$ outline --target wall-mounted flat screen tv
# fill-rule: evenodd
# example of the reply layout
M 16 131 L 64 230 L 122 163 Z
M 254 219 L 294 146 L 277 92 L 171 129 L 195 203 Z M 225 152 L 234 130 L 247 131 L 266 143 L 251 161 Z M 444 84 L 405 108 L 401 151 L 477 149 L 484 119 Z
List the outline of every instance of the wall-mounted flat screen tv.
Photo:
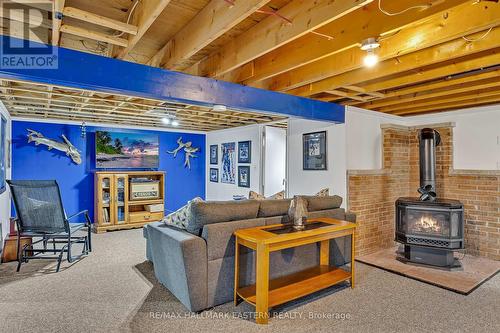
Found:
M 139 133 L 122 133 L 103 131 L 96 131 L 96 168 L 106 168 L 119 169 L 123 168 L 132 169 L 147 169 L 158 168 L 159 164 L 159 135 Z

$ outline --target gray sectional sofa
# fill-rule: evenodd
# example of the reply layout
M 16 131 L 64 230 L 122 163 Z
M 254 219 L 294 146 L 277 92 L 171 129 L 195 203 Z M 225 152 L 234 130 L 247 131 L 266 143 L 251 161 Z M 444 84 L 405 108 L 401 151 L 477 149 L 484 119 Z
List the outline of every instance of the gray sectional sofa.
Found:
M 191 311 L 198 311 L 233 300 L 234 276 L 234 230 L 288 222 L 288 208 L 291 200 L 257 200 L 217 202 L 192 202 L 188 216 L 188 228 L 184 230 L 166 225 L 162 222 L 151 223 L 144 227 L 144 236 L 147 241 L 147 259 L 153 263 L 156 277 L 168 289 Z M 292 273 L 318 265 L 319 261 L 319 247 L 316 243 L 272 253 L 270 260 L 270 274 L 272 278 Z M 308 218 L 328 217 L 355 222 L 355 216 L 341 208 L 342 198 L 335 196 L 329 197 L 306 197 L 308 204 Z M 350 262 L 350 238 L 345 237 L 330 241 L 330 265 L 341 266 Z M 255 273 L 254 252 L 241 246 L 240 257 L 240 286 L 254 283 Z

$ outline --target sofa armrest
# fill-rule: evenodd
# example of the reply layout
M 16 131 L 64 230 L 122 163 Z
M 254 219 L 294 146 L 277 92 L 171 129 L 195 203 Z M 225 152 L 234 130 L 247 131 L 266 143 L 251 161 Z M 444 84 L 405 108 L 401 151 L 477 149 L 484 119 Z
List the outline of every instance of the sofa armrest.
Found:
M 348 211 L 347 211 L 345 215 L 346 215 L 346 216 L 345 220 L 351 222 L 355 223 L 356 221 L 356 214 L 352 212 Z
M 145 228 L 145 234 L 150 252 L 151 260 L 153 262 L 155 275 L 160 282 L 166 287 L 191 311 L 199 311 L 205 309 L 207 305 L 207 250 L 205 240 L 199 237 L 182 230 L 167 226 L 161 222 L 148 224 Z

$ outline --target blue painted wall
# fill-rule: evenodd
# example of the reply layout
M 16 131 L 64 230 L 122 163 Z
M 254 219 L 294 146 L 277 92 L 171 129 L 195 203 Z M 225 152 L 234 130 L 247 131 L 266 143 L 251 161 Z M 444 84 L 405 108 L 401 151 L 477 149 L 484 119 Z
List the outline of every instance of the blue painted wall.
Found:
M 81 137 L 80 125 L 55 124 L 32 122 L 12 121 L 12 178 L 17 180 L 26 179 L 38 179 L 43 180 L 54 179 L 58 181 L 61 191 L 66 212 L 70 214 L 86 209 L 93 215 L 94 207 L 94 171 L 102 171 L 95 169 L 95 130 L 106 130 L 112 132 L 123 132 L 136 133 L 145 132 L 159 134 L 160 154 L 159 171 L 166 171 L 165 188 L 165 205 L 166 211 L 173 211 L 184 205 L 189 200 L 197 196 L 205 198 L 205 135 L 185 133 L 135 130 L 87 126 L 87 134 L 85 139 Z M 46 146 L 36 146 L 32 143 L 27 142 L 27 128 L 41 132 L 46 138 L 59 139 L 62 133 L 81 151 L 82 163 L 77 165 L 63 153 L 55 150 L 49 151 Z M 191 160 L 191 170 L 183 167 L 184 157 L 181 153 L 175 159 L 165 152 L 177 147 L 176 141 L 180 135 L 184 141 L 192 141 L 195 147 L 201 147 L 197 158 Z

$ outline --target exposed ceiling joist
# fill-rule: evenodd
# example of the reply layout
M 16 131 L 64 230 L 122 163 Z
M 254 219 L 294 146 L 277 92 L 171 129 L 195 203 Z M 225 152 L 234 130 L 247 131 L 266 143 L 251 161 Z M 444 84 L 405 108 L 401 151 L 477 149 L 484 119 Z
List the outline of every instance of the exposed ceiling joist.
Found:
M 402 30 L 388 38 L 380 41 L 380 48 L 377 54 L 381 61 L 395 58 L 437 45 L 478 32 L 500 25 L 500 6 L 473 6 L 469 2 L 464 4 L 436 14 L 422 20 L 421 24 Z M 360 69 L 367 73 L 371 70 L 363 67 L 363 58 L 367 53 L 359 48 L 352 48 L 277 76 L 263 82 L 258 87 L 263 88 L 268 88 L 279 91 L 284 91 L 292 89 L 350 71 Z M 467 45 L 466 41 L 461 40 L 462 48 Z
M 70 17 L 90 23 L 115 30 L 127 33 L 133 35 L 137 35 L 138 29 L 136 26 L 112 19 L 96 14 L 85 11 L 77 8 L 71 7 L 65 7 L 63 10 L 63 15 L 66 17 Z
M 291 70 L 353 47 L 359 46 L 360 42 L 366 38 L 395 33 L 400 29 L 411 26 L 416 25 L 417 21 L 436 13 L 466 1 L 467 0 L 445 0 L 429 1 L 433 6 L 425 10 L 409 12 L 404 15 L 388 16 L 380 14 L 377 1 L 370 3 L 361 9 L 340 18 L 316 30 L 320 35 L 311 33 L 301 37 L 272 51 L 233 71 L 219 78 L 231 81 L 240 82 L 250 85 L 254 83 Z M 407 7 L 421 4 L 423 0 L 410 0 L 404 2 Z M 252 65 L 254 69 L 249 75 L 244 68 Z
M 188 59 L 222 35 L 234 27 L 261 7 L 271 0 L 239 0 L 235 2 L 233 6 L 229 6 L 226 2 L 218 0 L 212 0 L 186 25 L 155 54 L 149 63 L 152 66 L 170 69 L 182 69 L 183 62 Z
M 62 14 L 65 4 L 65 0 L 53 0 L 52 17 L 52 35 L 51 42 L 52 40 L 52 45 L 57 46 L 59 45 L 60 41 L 60 30 L 62 23 Z
M 172 0 L 151 0 L 143 1 L 135 0 L 130 9 L 131 11 L 134 6 L 136 1 L 140 1 L 132 16 L 131 23 L 137 27 L 138 31 L 136 35 L 130 35 L 128 39 L 128 45 L 116 51 L 115 57 L 121 59 L 128 55 L 130 51 L 134 48 L 154 22 Z
M 288 91 L 290 93 L 302 96 L 309 96 L 340 87 L 376 79 L 419 68 L 480 52 L 490 50 L 500 46 L 500 28 L 494 28 L 486 38 L 473 43 L 469 43 L 460 38 L 432 47 L 427 48 L 398 57 L 381 62 L 374 68 L 361 68 L 347 72 L 334 76 Z M 481 32 L 472 36 L 478 37 L 484 34 Z
M 114 45 L 125 47 L 129 44 L 127 39 L 110 35 L 83 28 L 66 24 L 63 24 L 60 28 L 61 32 L 67 33 L 81 37 L 88 38 L 98 41 L 105 42 Z
M 190 68 L 187 72 L 199 75 L 213 77 L 218 77 L 256 58 L 339 18 L 373 1 L 374 0 L 345 0 L 341 1 L 321 0 L 312 1 L 294 0 L 277 12 L 282 16 L 291 20 L 293 24 L 288 24 L 273 16 L 268 17 L 249 30 L 243 33 L 237 38 L 228 43 L 215 53 Z

